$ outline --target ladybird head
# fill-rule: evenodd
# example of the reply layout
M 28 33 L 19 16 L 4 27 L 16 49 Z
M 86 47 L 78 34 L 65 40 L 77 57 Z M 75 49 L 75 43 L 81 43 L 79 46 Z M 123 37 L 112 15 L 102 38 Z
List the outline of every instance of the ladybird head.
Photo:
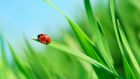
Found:
M 47 36 L 47 34 L 40 34 L 36 37 L 40 38 L 40 36 Z
M 39 38 L 41 35 L 40 33 L 37 37 Z

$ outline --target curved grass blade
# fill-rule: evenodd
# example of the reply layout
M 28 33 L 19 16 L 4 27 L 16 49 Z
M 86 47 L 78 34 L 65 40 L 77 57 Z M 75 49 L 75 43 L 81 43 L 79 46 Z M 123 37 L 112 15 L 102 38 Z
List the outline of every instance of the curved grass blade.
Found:
M 76 57 L 86 61 L 90 63 L 96 68 L 97 68 L 101 69 L 105 71 L 111 75 L 116 76 L 114 77 L 118 77 L 116 74 L 103 65 L 97 61 L 86 55 L 79 51 L 66 46 L 56 42 L 52 41 L 48 46 L 49 46 L 56 49 L 63 51 L 68 54 L 72 55 Z M 38 41 L 36 38 L 35 41 Z
M 122 58 L 123 59 L 124 68 L 125 68 L 125 74 L 127 79 L 128 78 L 128 79 L 133 79 L 134 78 L 135 79 L 136 76 L 139 77 L 139 76 L 135 75 L 134 71 L 132 71 L 132 67 L 128 64 L 128 60 L 126 59 L 126 57 L 124 53 L 126 51 L 123 49 L 124 47 L 123 47 L 123 44 L 122 41 L 125 41 L 121 38 L 120 33 L 119 33 L 120 31 L 119 30 L 120 28 L 119 29 L 117 24 L 117 20 L 115 15 L 115 1 L 114 0 L 110 0 L 110 12 L 111 12 L 111 18 L 112 18 L 113 27 L 114 27 L 115 35 L 116 35 L 116 38 L 121 52 Z M 125 48 L 126 48 L 126 47 Z M 135 75 L 135 76 L 134 75 Z
M 12 54 L 14 60 L 16 64 L 20 71 L 24 74 L 26 78 L 31 78 L 29 71 L 28 73 L 28 68 L 22 63 L 21 62 L 17 55 L 16 56 L 16 52 L 15 52 L 13 47 L 9 44 L 8 45 Z
M 28 59 L 35 60 L 37 61 L 33 62 L 35 61 L 27 62 L 31 64 L 30 66 L 31 67 L 31 71 L 34 71 L 31 73 L 37 74 L 35 76 L 38 78 L 44 78 L 42 79 L 47 78 L 51 79 L 51 77 L 48 71 L 39 57 L 40 56 L 37 56 L 36 52 L 37 53 L 33 48 L 25 36 L 24 39 L 24 40 L 27 47 L 29 51 L 26 51 L 27 60 Z M 43 73 L 40 73 L 41 71 Z M 38 72 L 39 70 L 40 72 Z M 31 62 L 32 62 L 33 63 L 31 63 Z
M 3 38 L 1 32 L 0 34 L 0 43 L 1 47 L 0 45 L 1 49 L 0 47 L 1 51 L 0 52 L 2 53 L 0 53 L 2 57 L 1 63 L 2 61 L 2 75 L 1 74 L 0 76 L 2 76 L 2 77 L 3 79 L 7 79 L 7 74 L 6 76 L 8 64 L 6 57 L 5 51 L 4 48 L 5 50 Z
M 98 54 L 100 54 L 96 47 L 95 46 L 95 45 L 88 37 L 80 28 L 77 24 L 73 22 L 70 18 L 66 16 L 66 18 L 71 26 L 71 27 L 76 35 L 81 46 L 87 55 L 95 59 L 97 59 L 97 60 L 102 62 L 102 60 L 103 60 L 105 59 L 101 59 L 101 55 Z M 94 49 L 93 50 L 93 48 L 94 48 Z
M 70 19 L 67 15 L 64 15 L 66 14 L 57 7 L 49 0 L 45 0 L 47 3 L 60 13 L 64 16 L 65 16 L 71 27 L 77 37 L 78 40 L 82 48 L 87 55 L 99 61 L 104 64 L 105 64 L 105 61 L 98 49 L 97 50 L 96 46 L 95 42 L 90 40 L 90 39 L 81 29 L 72 19 L 71 21 L 71 17 Z
M 126 56 L 128 60 L 131 60 L 129 61 L 132 66 L 133 69 L 134 67 L 134 72 L 135 70 L 138 74 L 139 76 L 140 74 L 140 68 L 136 59 L 131 49 L 126 37 L 125 36 L 124 32 L 118 20 L 117 21 L 120 34 L 121 39 L 122 37 L 122 42 L 127 52 L 126 54 L 125 52 L 125 56 Z
M 67 15 L 64 15 L 66 14 L 57 7 L 49 0 L 45 0 L 46 2 L 61 14 L 66 17 L 66 18 L 70 25 L 72 29 L 76 35 L 81 46 L 87 55 L 91 57 L 101 61 L 100 57 L 96 54 L 98 53 L 93 50 L 91 45 L 88 44 L 90 43 L 86 41 L 90 41 L 91 44 L 91 41 L 94 47 L 95 45 L 88 37 L 80 28 L 77 24 L 72 21 Z
M 101 27 L 98 21 L 97 22 L 96 24 L 95 21 L 96 21 L 93 13 L 92 8 L 90 4 L 90 0 L 84 0 L 86 13 L 87 13 L 87 16 L 91 26 L 92 26 L 93 30 L 93 35 L 96 41 L 97 41 L 97 40 L 101 42 L 97 42 L 99 48 L 101 52 L 102 57 L 104 58 L 105 62 L 109 68 L 113 70 L 116 74 L 117 76 L 117 74 L 113 66 L 113 58 L 112 58 L 108 43 L 106 38 L 105 37 L 105 36 Z
M 98 40 L 101 42 L 97 42 L 99 45 L 99 49 L 101 50 L 101 54 L 105 61 L 108 66 L 115 71 L 115 69 L 113 67 L 113 59 L 110 52 L 109 46 L 103 32 L 103 30 L 102 30 L 100 25 L 98 21 L 97 22 L 96 24 L 95 21 L 96 21 L 90 4 L 90 0 L 84 0 L 86 13 L 87 13 L 88 19 L 93 29 L 93 33 L 94 31 L 93 35 L 96 40 L 97 41 Z
M 124 64 L 125 75 L 127 79 L 136 79 L 136 77 L 134 71 L 133 71 L 131 66 L 130 66 L 126 57 L 124 53 L 126 52 L 122 49 L 124 48 L 120 46 L 121 48 L 120 49 L 122 53 L 122 56 Z M 120 44 L 122 43 L 121 41 Z M 119 34 L 119 36 L 120 36 L 120 35 Z
M 98 30 L 99 41 L 100 45 L 100 49 L 102 53 L 102 55 L 106 62 L 109 68 L 115 72 L 116 74 L 117 75 L 118 75 L 114 68 L 113 63 L 113 59 L 111 55 L 111 54 L 108 43 L 104 35 L 104 33 L 98 21 L 97 20 Z
M 98 29 L 97 28 L 96 20 L 94 16 L 94 14 L 92 10 L 91 3 L 90 5 L 90 0 L 84 0 L 84 3 L 86 12 L 90 26 L 93 33 L 93 36 L 97 42 L 98 38 L 97 40 L 98 35 L 96 34 Z
M 136 8 L 140 10 L 140 4 L 139 6 L 140 1 L 138 0 L 128 0 L 129 2 L 130 3 L 136 7 Z
M 111 55 L 110 49 L 106 38 L 105 37 L 104 33 L 98 21 L 97 20 L 98 30 L 98 35 L 99 39 L 100 43 L 99 41 L 101 47 L 100 47 L 102 50 L 103 54 L 105 58 L 103 59 L 107 59 L 108 60 L 105 60 L 111 64 L 113 64 L 113 59 Z

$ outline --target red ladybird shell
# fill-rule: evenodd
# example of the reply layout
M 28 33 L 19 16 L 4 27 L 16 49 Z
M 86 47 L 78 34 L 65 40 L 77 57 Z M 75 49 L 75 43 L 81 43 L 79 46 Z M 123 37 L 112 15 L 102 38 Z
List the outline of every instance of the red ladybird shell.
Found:
M 39 34 L 38 37 L 39 42 L 46 44 L 49 44 L 51 42 L 51 38 L 46 34 Z

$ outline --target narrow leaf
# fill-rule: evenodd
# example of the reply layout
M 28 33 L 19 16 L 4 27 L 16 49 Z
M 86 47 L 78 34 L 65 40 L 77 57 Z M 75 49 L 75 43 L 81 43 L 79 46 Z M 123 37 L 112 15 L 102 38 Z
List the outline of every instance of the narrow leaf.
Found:
M 12 54 L 14 60 L 20 71 L 28 78 L 30 78 L 30 75 L 28 74 L 30 74 L 27 69 L 29 68 L 25 67 L 26 66 L 22 63 L 21 62 L 17 55 L 16 56 L 16 52 L 15 52 L 13 47 L 9 44 L 8 45 Z
M 86 61 L 90 63 L 95 67 L 103 70 L 110 74 L 115 76 L 118 77 L 117 75 L 113 73 L 113 72 L 103 65 L 97 61 L 93 59 L 79 51 L 66 46 L 56 42 L 52 41 L 48 46 L 52 47 L 59 50 L 63 51 L 68 54 L 72 55 L 76 57 Z M 38 41 L 37 39 L 36 41 Z
M 117 25 L 117 23 L 115 13 L 115 1 L 114 0 L 110 0 L 110 9 L 112 21 L 115 33 L 118 44 L 121 52 L 122 57 L 125 70 L 125 74 L 128 79 L 128 75 L 129 77 L 129 79 L 135 79 L 134 72 L 133 72 L 131 67 L 128 63 L 128 62 L 124 53 L 126 51 L 123 49 L 123 45 L 122 40 L 123 40 L 120 36 L 119 29 Z M 130 75 L 130 73 L 131 73 L 131 74 Z

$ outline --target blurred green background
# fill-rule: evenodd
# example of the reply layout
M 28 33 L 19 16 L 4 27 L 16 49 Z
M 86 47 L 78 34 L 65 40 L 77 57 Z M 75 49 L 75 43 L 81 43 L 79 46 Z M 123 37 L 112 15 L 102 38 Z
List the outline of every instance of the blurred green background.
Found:
M 139 20 L 140 16 L 140 11 L 139 0 L 77 0 L 71 0 L 67 1 L 63 0 L 19 0 L 1 0 L 0 3 L 0 79 L 139 79 L 140 77 L 140 41 L 140 24 Z M 33 38 L 37 39 L 37 34 L 44 33 L 49 35 L 52 39 L 52 43 L 45 45 L 37 42 L 31 39 Z

